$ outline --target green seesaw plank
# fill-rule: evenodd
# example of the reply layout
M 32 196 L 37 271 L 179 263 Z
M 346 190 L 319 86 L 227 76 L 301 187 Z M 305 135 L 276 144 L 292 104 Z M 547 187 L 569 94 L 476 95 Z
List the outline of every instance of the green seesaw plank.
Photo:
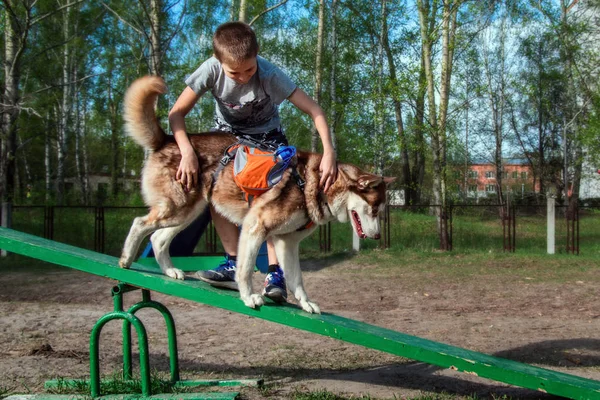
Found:
M 178 268 L 186 272 L 192 272 L 211 269 L 217 267 L 223 259 L 223 256 L 193 256 L 189 257 L 172 257 L 173 264 Z M 160 271 L 160 268 L 157 263 L 155 258 L 151 257 L 146 258 L 142 258 L 137 261 L 140 264 Z
M 217 392 L 213 393 L 208 392 L 204 393 L 189 393 L 167 394 L 156 394 L 158 395 L 145 396 L 137 394 L 123 394 L 102 396 L 94 398 L 94 400 L 181 400 L 233 400 L 237 398 L 239 394 L 238 392 Z M 91 396 L 81 395 L 64 395 L 42 394 L 35 394 L 33 395 L 12 395 L 5 398 L 4 400 L 89 400 Z
M 74 247 L 5 228 L 0 228 L 0 248 L 19 254 L 113 279 L 153 291 L 175 296 L 266 320 L 419 361 L 530 389 L 574 399 L 600 399 L 600 382 L 483 354 L 390 330 L 331 314 L 311 315 L 294 306 L 267 304 L 259 309 L 249 309 L 239 300 L 237 292 L 216 289 L 198 280 L 177 281 L 164 276 L 154 268 L 134 263 L 129 270 L 118 268 L 117 258 Z

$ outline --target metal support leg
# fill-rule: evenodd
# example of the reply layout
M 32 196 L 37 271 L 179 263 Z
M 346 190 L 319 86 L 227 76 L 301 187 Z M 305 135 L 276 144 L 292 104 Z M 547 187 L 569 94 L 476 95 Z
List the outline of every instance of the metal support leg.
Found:
M 93 328 L 90 337 L 90 376 L 91 396 L 96 397 L 100 396 L 99 350 L 99 339 L 102 328 L 108 322 L 115 319 L 123 319 L 127 324 L 135 327 L 138 337 L 138 342 L 140 357 L 140 369 L 142 392 L 143 396 L 150 396 L 151 392 L 148 344 L 146 329 L 140 320 L 132 313 L 123 311 L 123 301 L 122 296 L 123 292 L 121 284 L 113 288 L 113 293 L 114 311 L 101 317 L 96 323 Z M 124 356 L 124 360 L 129 356 L 129 363 L 131 366 L 131 352 L 129 344 L 129 348 Z
M 143 308 L 154 308 L 162 314 L 165 320 L 167 330 L 169 354 L 171 378 L 171 382 L 176 383 L 180 378 L 179 374 L 178 353 L 176 331 L 174 320 L 171 313 L 163 304 L 151 300 L 150 292 L 142 288 L 142 294 L 143 300 L 137 303 L 128 309 L 128 313 L 134 314 L 139 310 Z M 131 325 L 128 320 L 124 320 L 123 327 L 123 345 L 124 355 L 123 368 L 124 380 L 132 379 L 131 348 Z

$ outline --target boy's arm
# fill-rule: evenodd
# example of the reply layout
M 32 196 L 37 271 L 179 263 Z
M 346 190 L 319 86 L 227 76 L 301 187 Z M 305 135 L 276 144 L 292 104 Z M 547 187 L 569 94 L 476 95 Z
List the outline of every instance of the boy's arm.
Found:
M 302 111 L 310 116 L 313 121 L 321 139 L 323 147 L 323 156 L 320 165 L 321 176 L 320 185 L 326 192 L 335 181 L 337 176 L 336 156 L 331 139 L 329 130 L 325 115 L 321 107 L 300 88 L 296 88 L 292 94 L 288 98 L 289 101 Z
M 181 152 L 182 158 L 175 178 L 188 190 L 189 190 L 197 184 L 198 164 L 198 159 L 187 135 L 185 123 L 185 117 L 195 105 L 200 96 L 195 93 L 190 87 L 186 87 L 179 97 L 169 113 L 169 119 L 170 127 L 174 135 L 176 141 Z

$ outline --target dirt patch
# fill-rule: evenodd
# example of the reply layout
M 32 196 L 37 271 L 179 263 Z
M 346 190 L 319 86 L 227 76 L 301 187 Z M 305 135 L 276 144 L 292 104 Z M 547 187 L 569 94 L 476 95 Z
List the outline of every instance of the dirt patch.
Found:
M 544 282 L 508 275 L 469 277 L 460 280 L 436 279 L 435 272 L 422 273 L 355 265 L 351 259 L 329 264 L 325 261 L 306 265 L 304 278 L 307 289 L 322 310 L 409 334 L 568 373 L 600 380 L 600 300 L 596 281 L 577 276 L 568 282 Z M 245 316 L 168 296 L 153 293 L 153 298 L 165 304 L 173 314 L 177 325 L 181 374 L 183 379 L 216 378 L 265 378 L 267 390 L 242 389 L 245 398 L 288 398 L 297 391 L 324 389 L 342 395 L 366 395 L 372 398 L 405 398 L 427 393 L 451 393 L 460 397 L 474 394 L 482 398 L 505 395 L 515 398 L 552 398 L 545 395 L 413 361 Z M 43 392 L 43 381 L 59 377 L 84 378 L 89 376 L 89 333 L 96 320 L 113 308 L 110 293 L 113 281 L 67 269 L 49 267 L 35 272 L 5 267 L 0 275 L 0 389 L 9 389 L 14 393 Z M 152 368 L 166 374 L 169 370 L 167 340 L 162 317 L 153 310 L 142 310 L 138 313 L 148 331 Z M 120 370 L 122 361 L 120 323 L 108 323 L 101 334 L 101 372 L 108 374 Z M 141 295 L 135 292 L 124 295 L 128 305 L 136 302 Z M 257 275 L 255 285 L 260 285 L 261 276 Z

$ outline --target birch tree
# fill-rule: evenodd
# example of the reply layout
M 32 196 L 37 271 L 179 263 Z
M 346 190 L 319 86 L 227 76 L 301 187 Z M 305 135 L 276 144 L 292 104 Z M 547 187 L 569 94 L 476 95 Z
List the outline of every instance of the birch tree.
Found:
M 494 138 L 493 164 L 495 165 L 496 187 L 496 192 L 498 204 L 504 204 L 503 189 L 503 162 L 504 126 L 507 89 L 507 68 L 506 64 L 507 60 L 506 48 L 507 26 L 506 13 L 501 17 L 499 26 L 489 27 L 485 32 L 482 40 L 481 49 L 484 75 L 487 83 L 485 89 L 491 115 L 492 130 Z M 500 217 L 503 218 L 507 211 L 504 207 L 500 207 Z
M 442 250 L 450 250 L 447 220 L 444 216 L 447 204 L 447 179 L 446 175 L 447 137 L 446 127 L 448 112 L 448 108 L 454 51 L 458 8 L 459 8 L 463 0 L 443 0 L 442 4 L 441 37 L 441 70 L 439 78 L 439 106 L 436 100 L 436 83 L 434 79 L 434 73 L 432 52 L 433 46 L 438 39 L 436 30 L 431 30 L 432 22 L 436 20 L 438 1 L 418 0 L 418 8 L 424 65 L 427 87 L 428 109 L 428 117 L 430 128 L 433 171 L 433 186 L 432 190 L 434 203 L 439 206 L 435 208 L 438 221 L 438 230 L 440 238 L 440 246 Z
M 3 226 L 10 226 L 10 219 L 9 204 L 13 202 L 15 191 L 15 163 L 18 129 L 18 117 L 22 109 L 21 80 L 24 56 L 29 46 L 29 39 L 32 29 L 46 19 L 54 14 L 81 2 L 81 0 L 69 2 L 54 8 L 48 12 L 39 12 L 39 5 L 37 0 L 2 0 L 4 19 L 4 83 L 2 97 L 1 117 L 0 158 L 0 197 L 2 201 Z
M 317 40 L 316 49 L 315 68 L 314 87 L 313 98 L 318 105 L 321 102 L 322 78 L 323 73 L 322 68 L 323 53 L 324 47 L 323 43 L 325 16 L 325 0 L 319 0 L 318 15 L 318 21 Z M 319 136 L 315 127 L 312 131 L 311 140 L 311 151 L 316 152 L 318 151 L 318 146 Z
M 331 7 L 331 18 L 330 41 L 330 52 L 331 56 L 330 69 L 330 110 L 329 127 L 333 148 L 337 151 L 336 127 L 337 123 L 337 87 L 336 76 L 337 68 L 336 70 L 338 48 L 337 37 L 337 10 L 338 4 L 337 0 L 332 0 Z
M 409 156 L 408 141 L 404 126 L 403 117 L 402 103 L 400 99 L 401 94 L 401 90 L 396 71 L 396 65 L 391 47 L 389 42 L 388 23 L 387 14 L 382 18 L 382 38 L 381 42 L 385 51 L 388 66 L 391 89 L 391 95 L 394 108 L 394 112 L 400 150 L 401 173 L 400 186 L 404 189 L 405 197 L 405 203 L 410 205 L 411 199 L 409 189 L 412 185 L 412 179 Z

